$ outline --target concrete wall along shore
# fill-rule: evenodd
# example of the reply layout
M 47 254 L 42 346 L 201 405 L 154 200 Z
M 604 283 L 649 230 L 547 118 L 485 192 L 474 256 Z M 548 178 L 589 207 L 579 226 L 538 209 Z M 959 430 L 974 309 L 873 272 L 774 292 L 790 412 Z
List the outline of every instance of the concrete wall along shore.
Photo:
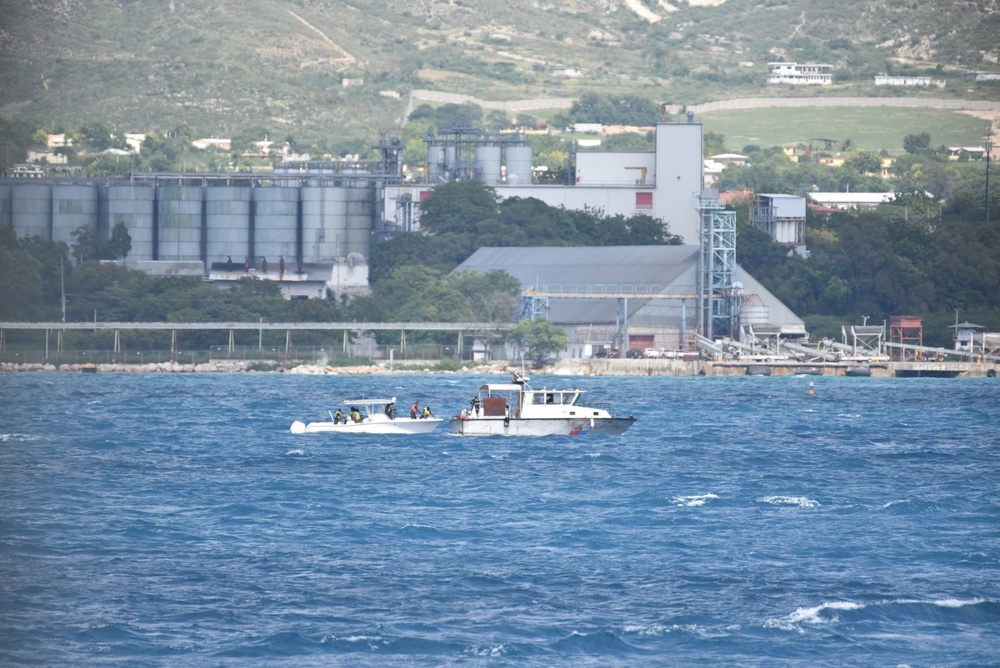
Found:
M 533 371 L 531 375 L 592 376 L 700 376 L 712 377 L 746 376 L 747 363 L 673 359 L 564 359 L 553 361 L 549 367 Z M 870 366 L 872 378 L 914 377 L 965 378 L 995 378 L 1000 377 L 1000 364 L 966 363 L 904 363 L 888 362 Z M 188 364 L 167 361 L 139 364 L 113 363 L 96 365 L 95 372 L 142 373 L 234 372 L 262 370 L 260 362 L 252 360 L 217 360 L 204 363 Z M 403 372 L 400 368 L 384 361 L 361 366 L 331 367 L 287 360 L 270 366 L 270 370 L 282 372 L 359 375 Z M 83 372 L 86 364 L 21 363 L 1 362 L 0 372 Z M 424 373 L 457 373 L 506 375 L 510 362 L 472 364 L 457 371 L 434 371 L 435 361 L 426 359 Z M 772 374 L 762 379 L 803 374 L 806 367 L 817 368 L 816 364 L 771 364 Z M 828 377 L 845 377 L 850 365 L 842 364 L 819 365 L 822 373 L 803 375 L 803 378 Z

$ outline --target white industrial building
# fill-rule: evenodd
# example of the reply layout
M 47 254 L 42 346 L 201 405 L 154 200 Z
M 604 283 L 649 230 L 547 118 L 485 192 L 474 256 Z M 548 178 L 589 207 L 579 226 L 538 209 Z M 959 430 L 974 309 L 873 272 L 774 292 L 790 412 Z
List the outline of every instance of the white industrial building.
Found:
M 794 85 L 832 85 L 832 78 L 833 66 L 829 64 L 823 64 L 809 63 L 803 64 L 791 62 L 768 62 L 769 72 L 767 83 L 771 85 L 789 84 Z
M 551 206 L 573 210 L 600 209 L 608 216 L 646 214 L 664 221 L 671 233 L 679 236 L 688 244 L 699 244 L 699 214 L 691 205 L 692 198 L 698 196 L 703 188 L 702 124 L 690 123 L 657 123 L 655 150 L 627 152 L 581 151 L 576 152 L 575 183 L 559 185 L 531 184 L 532 149 L 528 143 L 488 137 L 443 138 L 430 141 L 428 183 L 420 185 L 389 185 L 384 188 L 384 212 L 401 229 L 414 229 L 418 215 L 412 206 L 428 196 L 436 183 L 469 179 L 480 180 L 494 188 L 501 198 L 535 198 Z
M 750 205 L 750 221 L 752 225 L 771 236 L 777 243 L 794 248 L 799 254 L 806 255 L 805 235 L 806 197 L 783 194 L 766 194 L 760 193 Z

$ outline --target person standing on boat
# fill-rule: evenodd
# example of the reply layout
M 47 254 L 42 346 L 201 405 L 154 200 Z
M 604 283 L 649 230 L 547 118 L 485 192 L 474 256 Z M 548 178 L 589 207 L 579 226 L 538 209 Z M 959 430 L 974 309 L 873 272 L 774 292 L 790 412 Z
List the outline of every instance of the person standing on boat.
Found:
M 393 402 L 389 402 L 385 407 L 385 415 L 391 419 L 395 419 L 395 406 Z
M 434 417 L 429 406 L 425 406 L 422 413 L 421 418 L 422 419 L 432 418 Z
M 338 408 L 334 417 L 334 424 L 339 424 L 342 419 L 346 425 L 346 419 L 344 418 L 342 409 Z
M 480 407 L 480 401 L 478 395 L 477 395 L 472 398 L 470 402 L 473 410 L 477 418 L 479 417 Z
M 356 423 L 362 422 L 362 417 L 358 408 L 356 407 L 352 407 L 350 413 L 351 419 Z
M 410 415 L 411 419 L 417 419 L 419 412 L 419 401 L 415 401 L 410 410 Z

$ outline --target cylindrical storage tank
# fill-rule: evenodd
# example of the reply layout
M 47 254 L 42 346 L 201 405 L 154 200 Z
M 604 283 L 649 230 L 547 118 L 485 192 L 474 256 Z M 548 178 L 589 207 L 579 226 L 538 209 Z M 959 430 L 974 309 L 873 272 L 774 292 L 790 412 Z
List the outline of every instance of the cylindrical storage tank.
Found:
M 254 251 L 257 255 L 268 258 L 270 266 L 277 268 L 278 259 L 283 256 L 286 261 L 286 267 L 291 269 L 296 250 L 296 234 L 299 188 L 277 188 L 259 187 L 254 189 L 255 208 L 255 220 Z
M 12 226 L 12 192 L 13 186 L 8 184 L 0 184 L 0 227 Z
M 492 187 L 500 184 L 501 170 L 501 148 L 498 146 L 480 146 L 475 148 L 476 160 L 476 166 L 479 173 L 479 178 L 486 184 Z
M 452 145 L 445 147 L 445 155 L 444 170 L 447 172 L 453 171 L 457 165 L 457 147 Z
M 346 223 L 347 231 L 345 254 L 358 253 L 366 258 L 370 256 L 372 232 L 374 204 L 371 187 L 349 189 L 348 194 Z
M 120 221 L 125 224 L 131 239 L 131 248 L 126 261 L 145 261 L 153 259 L 153 221 L 155 190 L 153 186 L 121 185 L 110 185 L 103 194 L 106 199 L 106 209 L 107 215 L 106 228 L 109 234 Z
M 303 262 L 328 262 L 338 257 L 346 256 L 347 230 L 347 206 L 348 190 L 340 187 L 305 187 L 301 188 L 303 228 Z
M 342 178 L 340 185 L 350 188 L 365 188 L 371 181 L 371 172 L 364 169 L 345 169 L 342 173 Z
M 299 184 L 298 177 L 302 176 L 299 167 L 289 167 L 285 166 L 274 168 L 274 175 L 277 177 L 282 177 L 275 180 L 276 185 L 283 187 L 288 187 L 297 188 Z
M 210 268 L 213 263 L 224 263 L 231 257 L 236 267 L 243 267 L 243 258 L 249 254 L 250 224 L 250 212 L 252 191 L 250 187 L 227 186 L 211 186 L 204 189 L 206 222 L 206 260 Z
M 333 180 L 336 175 L 336 171 L 331 168 L 325 167 L 307 170 L 307 174 L 311 177 L 307 183 L 311 186 L 333 186 Z
M 158 189 L 159 214 L 158 219 L 158 259 L 166 261 L 201 261 L 202 208 L 203 188 L 199 186 L 161 185 Z
M 524 146 L 511 146 L 506 149 L 506 165 L 507 185 L 531 186 L 532 182 L 532 148 L 529 144 Z
M 47 240 L 51 240 L 51 207 L 52 201 L 51 186 L 43 184 L 17 184 L 12 191 L 11 210 L 12 221 L 15 232 L 18 237 L 39 236 Z
M 740 308 L 740 324 L 752 325 L 769 324 L 770 320 L 769 308 L 757 294 L 745 295 Z
M 428 152 L 428 173 L 429 183 L 434 184 L 439 183 L 444 175 L 446 168 L 445 164 L 446 160 L 444 147 L 438 146 L 430 146 Z
M 96 230 L 98 225 L 98 192 L 96 186 L 86 185 L 53 185 L 52 190 L 52 240 L 56 242 L 63 242 L 71 247 L 76 241 L 72 234 L 73 231 L 81 227 L 86 227 Z

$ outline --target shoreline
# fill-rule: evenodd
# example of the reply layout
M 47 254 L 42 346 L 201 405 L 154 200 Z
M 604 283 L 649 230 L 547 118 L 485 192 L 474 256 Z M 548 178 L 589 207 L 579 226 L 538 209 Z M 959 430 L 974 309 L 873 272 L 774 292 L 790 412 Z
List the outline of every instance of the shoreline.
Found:
M 1000 375 L 1000 363 L 958 362 L 883 362 L 866 365 L 838 363 L 815 364 L 786 361 L 769 363 L 701 360 L 661 359 L 568 359 L 555 361 L 544 367 L 527 369 L 528 374 L 562 376 L 689 376 L 727 377 L 748 375 L 748 367 L 768 367 L 770 375 L 812 375 L 822 377 L 853 375 L 848 370 L 862 366 L 870 371 L 867 375 L 874 378 L 909 377 L 980 377 L 994 378 Z M 439 369 L 436 361 L 416 361 L 408 363 L 380 363 L 352 366 L 338 366 L 311 364 L 286 365 L 242 360 L 222 360 L 195 364 L 172 362 L 154 362 L 141 364 L 111 363 L 94 364 L 0 363 L 0 373 L 279 373 L 317 375 L 413 375 L 417 374 L 466 375 L 507 375 L 515 365 L 506 361 L 463 366 L 457 369 Z

